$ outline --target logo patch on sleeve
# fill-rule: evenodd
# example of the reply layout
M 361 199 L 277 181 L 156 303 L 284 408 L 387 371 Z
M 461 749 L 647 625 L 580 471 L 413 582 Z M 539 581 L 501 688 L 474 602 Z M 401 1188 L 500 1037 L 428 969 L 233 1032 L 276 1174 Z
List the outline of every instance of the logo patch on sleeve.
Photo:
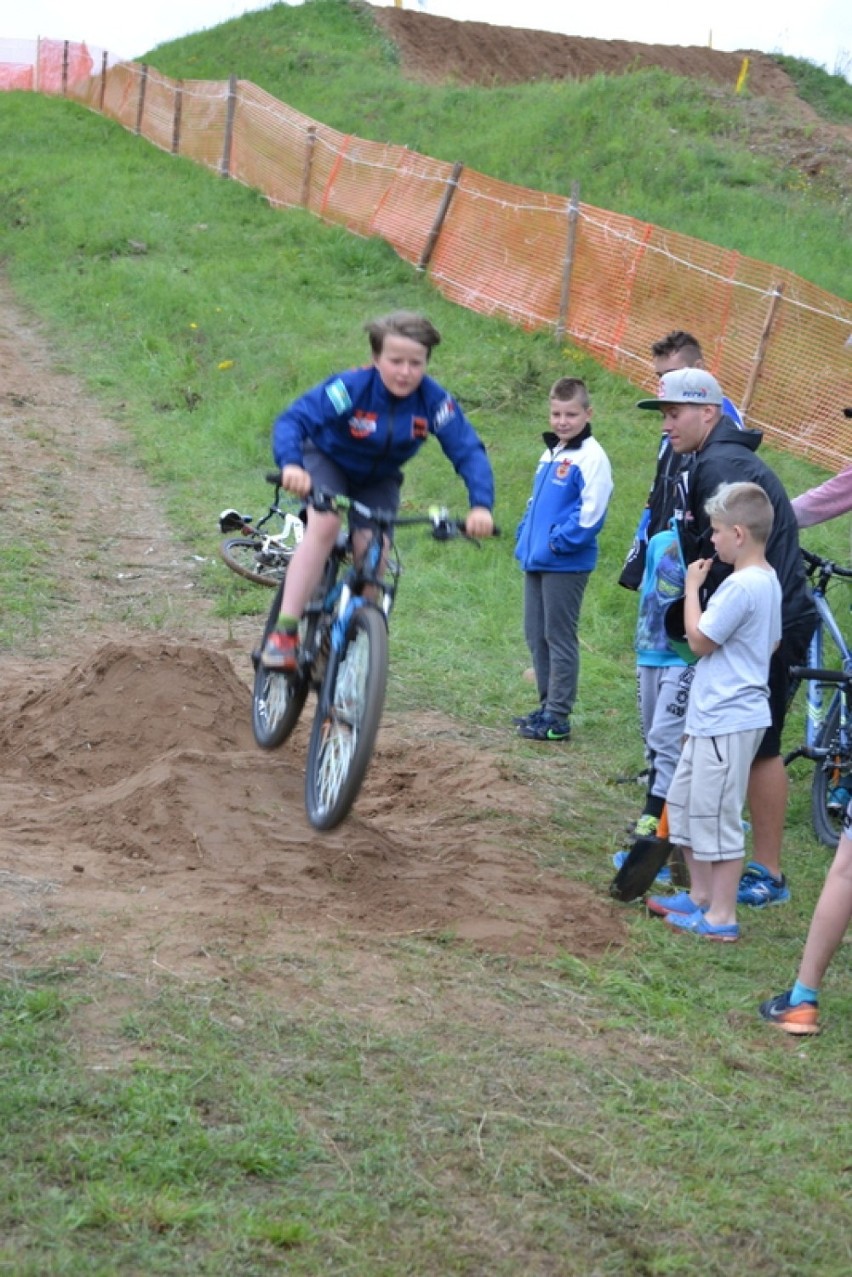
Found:
M 326 388 L 326 392 L 336 412 L 341 415 L 352 407 L 352 402 L 347 389 L 342 380 L 338 378 L 329 384 Z
M 349 426 L 351 437 L 358 439 L 363 439 L 375 434 L 377 427 L 377 418 L 378 414 L 365 412 L 361 410 L 357 410 L 349 420 Z
M 436 432 L 440 431 L 454 416 L 456 409 L 455 404 L 452 398 L 448 396 L 441 404 L 436 412 L 434 425 Z
M 412 418 L 412 437 L 416 439 L 425 439 L 428 434 L 428 420 L 425 418 L 414 416 Z

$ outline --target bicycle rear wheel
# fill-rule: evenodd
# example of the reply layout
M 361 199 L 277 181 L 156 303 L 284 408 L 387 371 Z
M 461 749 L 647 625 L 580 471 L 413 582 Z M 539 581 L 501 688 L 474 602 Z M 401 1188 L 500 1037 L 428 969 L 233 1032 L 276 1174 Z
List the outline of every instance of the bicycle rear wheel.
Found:
M 384 615 L 374 607 L 368 605 L 356 608 L 349 623 L 344 649 L 339 661 L 329 663 L 328 685 L 321 690 L 320 701 L 312 728 L 306 767 L 305 801 L 309 822 L 317 829 L 330 829 L 340 823 L 348 813 L 359 791 L 372 755 L 384 705 L 388 670 L 388 632 Z
M 841 795 L 844 790 L 852 791 L 852 754 L 849 749 L 842 746 L 840 727 L 841 699 L 837 695 L 831 705 L 817 743 L 818 748 L 827 748 L 829 752 L 826 758 L 816 763 L 811 792 L 812 823 L 817 839 L 827 847 L 836 847 L 841 831 L 847 803 Z
M 240 536 L 223 540 L 219 548 L 221 557 L 230 569 L 245 579 L 261 585 L 273 588 L 283 580 L 292 555 L 292 551 L 269 545 L 259 538 Z
M 264 749 L 271 750 L 281 745 L 291 734 L 301 714 L 309 689 L 309 679 L 306 672 L 290 675 L 267 669 L 261 663 L 260 654 L 270 633 L 277 623 L 283 594 L 283 580 L 279 585 L 265 625 L 260 650 L 254 654 L 255 672 L 252 700 L 252 729 L 257 744 Z

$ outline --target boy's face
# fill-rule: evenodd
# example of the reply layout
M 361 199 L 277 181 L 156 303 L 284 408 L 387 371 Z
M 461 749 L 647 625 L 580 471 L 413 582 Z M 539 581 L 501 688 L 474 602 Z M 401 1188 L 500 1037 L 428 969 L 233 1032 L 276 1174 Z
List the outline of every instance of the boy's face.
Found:
M 412 339 L 397 335 L 387 335 L 384 339 L 382 351 L 373 361 L 387 390 L 396 397 L 403 398 L 413 393 L 420 385 L 426 372 L 428 361 L 428 349 Z
M 742 544 L 742 531 L 738 525 L 723 524 L 714 518 L 711 522 L 712 532 L 711 539 L 718 559 L 725 564 L 731 564 L 735 562 L 736 554 Z
M 591 419 L 591 408 L 584 407 L 581 401 L 576 397 L 569 400 L 551 399 L 549 419 L 551 429 L 561 442 L 569 441 L 579 435 Z

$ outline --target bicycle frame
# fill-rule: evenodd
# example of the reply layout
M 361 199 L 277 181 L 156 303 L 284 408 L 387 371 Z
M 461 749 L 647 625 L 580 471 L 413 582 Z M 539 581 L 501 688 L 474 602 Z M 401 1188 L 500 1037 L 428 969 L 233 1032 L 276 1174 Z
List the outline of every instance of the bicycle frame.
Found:
M 839 570 L 830 562 L 822 561 L 818 576 L 813 588 L 813 596 L 818 616 L 817 624 L 808 646 L 807 668 L 813 670 L 825 669 L 825 638 L 827 632 L 839 654 L 842 672 L 852 673 L 852 649 L 848 646 L 827 599 L 827 586 L 834 575 L 846 575 L 846 570 Z M 820 737 L 835 705 L 841 700 L 842 692 L 836 688 L 826 697 L 826 682 L 812 677 L 807 679 L 805 733 L 805 743 L 784 758 L 785 765 L 801 756 L 816 761 L 825 759 L 828 749 L 817 747 Z M 846 713 L 840 713 L 842 743 L 847 749 L 852 741 L 852 725 Z
M 784 756 L 784 765 L 804 757 L 815 764 L 811 786 L 811 809 L 813 829 L 819 841 L 827 846 L 836 846 L 852 783 L 852 653 L 826 597 L 829 584 L 834 577 L 852 580 L 852 571 L 803 550 L 802 554 L 813 582 L 813 596 L 817 612 L 817 624 L 808 646 L 807 665 L 791 667 L 792 697 L 801 681 L 806 681 L 805 738 L 801 746 Z M 826 666 L 826 636 L 830 639 L 839 654 L 840 666 Z

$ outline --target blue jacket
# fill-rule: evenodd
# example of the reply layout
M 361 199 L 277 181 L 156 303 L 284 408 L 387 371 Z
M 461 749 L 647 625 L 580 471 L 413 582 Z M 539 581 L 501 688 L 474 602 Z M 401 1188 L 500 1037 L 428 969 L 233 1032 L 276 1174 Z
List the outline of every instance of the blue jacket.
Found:
M 413 394 L 400 400 L 386 389 L 378 370 L 372 365 L 337 374 L 304 394 L 280 414 L 273 425 L 273 453 L 277 466 L 303 465 L 303 446 L 307 439 L 342 468 L 356 482 L 370 482 L 397 475 L 403 466 L 433 434 L 467 487 L 471 506 L 494 507 L 494 485 L 492 469 L 484 445 L 452 396 L 434 380 L 426 376 Z
M 548 446 L 540 459 L 533 483 L 533 491 L 517 531 L 516 557 L 525 571 L 562 572 L 588 572 L 595 567 L 598 555 L 597 539 L 604 522 L 613 486 L 610 464 L 605 452 L 587 428 L 577 439 L 561 445 L 556 436 L 548 432 L 543 436 Z

